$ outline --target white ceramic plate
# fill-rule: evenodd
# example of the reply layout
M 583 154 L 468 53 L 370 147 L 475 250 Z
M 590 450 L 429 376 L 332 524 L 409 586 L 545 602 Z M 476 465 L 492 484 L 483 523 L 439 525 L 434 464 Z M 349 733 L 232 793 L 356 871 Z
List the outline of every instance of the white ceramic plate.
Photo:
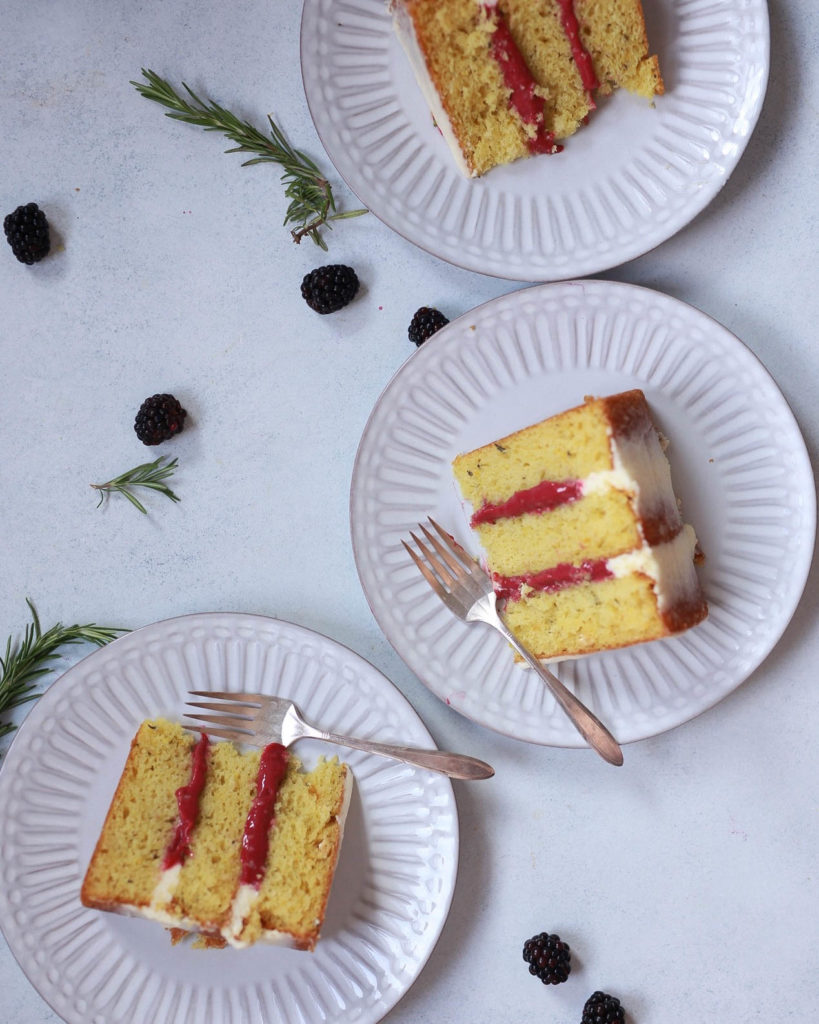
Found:
M 725 183 L 741 155 L 758 118 L 766 88 L 769 63 L 768 15 L 765 0 L 660 0 L 644 4 L 650 43 L 659 56 L 667 90 L 652 109 L 646 101 L 621 91 L 600 103 L 589 124 L 567 141 L 562 154 L 528 159 L 492 171 L 479 181 L 463 178 L 434 124 L 405 55 L 393 33 L 385 0 L 305 0 L 301 32 L 301 61 L 305 92 L 316 129 L 332 162 L 361 202 L 395 231 L 436 256 L 467 269 L 514 280 L 551 281 L 599 272 L 638 256 L 671 237 L 705 207 Z
M 763 366 L 737 338 L 699 311 L 657 292 L 625 284 L 588 281 L 536 286 L 492 301 L 444 327 L 407 360 L 382 394 L 365 428 L 354 469 L 351 493 L 351 525 L 355 557 L 363 587 L 379 625 L 404 660 L 435 694 L 474 721 L 514 737 L 549 745 L 580 746 L 583 742 L 535 675 L 514 665 L 507 643 L 487 626 L 459 622 L 434 596 L 400 544 L 418 522 L 430 514 L 472 552 L 478 553 L 451 471 L 452 457 L 581 402 L 586 394 L 606 395 L 638 386 L 644 389 L 659 430 L 672 441 L 667 453 L 686 520 L 694 524 L 707 558 L 701 576 L 710 606 L 708 620 L 680 637 L 560 664 L 558 674 L 624 743 L 657 734 L 702 713 L 739 685 L 771 650 L 791 617 L 807 579 L 815 532 L 815 489 L 805 446 L 790 410 Z
M 299 742 L 296 752 L 308 766 L 322 753 L 339 752 L 352 767 L 356 785 L 321 940 L 314 954 L 263 946 L 243 950 L 202 951 L 172 944 L 158 924 L 85 909 L 79 902 L 79 887 L 138 722 L 162 713 L 179 718 L 186 689 L 239 689 L 291 696 L 315 722 L 349 733 L 429 747 L 435 746 L 413 709 L 385 677 L 351 651 L 305 628 L 258 616 L 214 613 L 181 617 L 145 627 L 90 655 L 53 684 L 33 707 L 8 752 L 0 777 L 0 919 L 9 945 L 34 987 L 69 1024 L 207 1024 L 376 1022 L 395 1004 L 419 973 L 440 934 L 450 903 L 456 874 L 458 841 L 457 814 L 451 784 L 447 778 L 370 755 L 309 741 Z

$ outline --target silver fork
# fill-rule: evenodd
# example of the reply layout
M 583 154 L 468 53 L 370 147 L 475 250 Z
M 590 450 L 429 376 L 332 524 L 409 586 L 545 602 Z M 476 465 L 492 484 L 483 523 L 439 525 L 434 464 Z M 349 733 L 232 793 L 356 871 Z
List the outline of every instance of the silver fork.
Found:
M 403 545 L 435 593 L 454 614 L 466 622 L 481 621 L 497 629 L 547 685 L 560 706 L 589 745 L 609 763 L 619 766 L 624 762 L 620 746 L 605 726 L 517 639 L 504 622 L 497 609 L 495 592 L 491 579 L 476 560 L 469 555 L 445 530 L 430 517 L 429 521 L 436 534 L 431 533 L 423 524 L 418 524 L 428 544 L 414 534 L 410 534 L 423 558 L 402 539 Z
M 204 722 L 207 734 L 260 747 L 275 741 L 287 747 L 302 738 L 313 738 L 388 757 L 401 762 L 435 771 L 456 779 L 475 780 L 491 778 L 495 770 L 488 764 L 473 757 L 436 750 L 427 750 L 354 738 L 322 730 L 305 721 L 294 703 L 284 698 L 266 695 L 218 691 L 189 691 L 191 696 L 211 698 L 211 701 L 200 702 L 188 701 L 186 706 L 217 712 L 217 714 L 185 714 L 194 723 L 186 726 L 200 731 Z

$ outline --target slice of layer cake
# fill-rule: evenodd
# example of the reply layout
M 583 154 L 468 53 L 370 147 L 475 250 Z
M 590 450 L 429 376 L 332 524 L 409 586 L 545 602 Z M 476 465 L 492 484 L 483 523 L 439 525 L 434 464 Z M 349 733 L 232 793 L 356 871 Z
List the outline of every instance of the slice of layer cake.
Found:
M 479 176 L 493 167 L 535 154 L 561 151 L 555 140 L 572 136 L 595 108 L 595 96 L 622 87 L 650 99 L 665 90 L 656 56 L 649 55 L 641 0 L 389 0 L 395 31 L 406 52 L 437 125 L 449 145 L 462 172 L 469 176 Z
M 81 901 L 89 907 L 150 918 L 178 931 L 203 933 L 211 944 L 243 947 L 260 940 L 312 950 L 318 939 L 337 862 L 352 785 L 350 768 L 336 760 L 322 761 L 309 773 L 278 743 L 244 754 L 227 742 L 210 743 L 206 735 L 197 738 L 178 725 L 160 719 L 143 723 L 134 739 L 81 889 Z
M 456 458 L 452 466 L 462 494 L 472 507 L 471 524 L 479 537 L 506 622 L 515 634 L 539 659 L 552 661 L 675 635 L 706 618 L 707 608 L 694 567 L 696 539 L 692 526 L 683 524 L 673 490 L 669 466 L 642 391 L 634 390 L 605 398 L 595 399 Z

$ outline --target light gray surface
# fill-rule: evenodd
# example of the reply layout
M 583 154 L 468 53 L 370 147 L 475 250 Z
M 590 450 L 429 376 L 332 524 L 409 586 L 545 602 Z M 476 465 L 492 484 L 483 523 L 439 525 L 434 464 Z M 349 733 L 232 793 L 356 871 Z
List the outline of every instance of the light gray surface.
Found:
M 715 709 L 669 734 L 625 748 L 626 766 L 615 771 L 590 753 L 521 745 L 469 723 L 435 699 L 397 658 L 373 622 L 353 565 L 347 518 L 349 480 L 359 435 L 382 388 L 412 350 L 405 328 L 417 305 L 432 304 L 454 316 L 515 286 L 451 267 L 408 245 L 371 216 L 336 227 L 327 257 L 308 242 L 293 247 L 281 223 L 285 206 L 275 166 L 241 167 L 220 137 L 166 119 L 128 84 L 144 65 L 189 84 L 260 124 L 270 111 L 295 143 L 323 161 L 302 93 L 298 44 L 300 4 L 251 0 L 124 4 L 6 0 L 0 13 L 1 212 L 35 200 L 46 210 L 58 240 L 55 253 L 34 269 L 18 264 L 0 239 L 0 378 L 3 382 L 0 478 L 3 548 L 0 577 L 0 635 L 21 634 L 27 620 L 26 595 L 34 600 L 44 623 L 88 621 L 132 627 L 189 611 L 238 610 L 281 616 L 344 642 L 385 672 L 406 694 L 442 747 L 472 753 L 493 763 L 498 775 L 491 783 L 457 786 L 462 842 L 460 875 L 449 920 L 425 971 L 387 1019 L 394 1023 L 579 1019 L 584 999 L 597 987 L 620 995 L 634 1024 L 811 1020 L 819 997 L 816 858 L 817 580 L 813 572 L 801 605 L 778 647 L 747 683 Z M 773 71 L 760 124 L 726 189 L 692 225 L 653 252 L 603 276 L 657 288 L 703 309 L 743 339 L 761 357 L 791 404 L 815 461 L 819 425 L 815 341 L 819 307 L 816 276 L 817 12 L 776 0 L 771 5 Z M 145 518 L 121 499 L 98 511 L 89 485 L 163 452 L 179 456 L 179 506 L 157 496 Z M 354 305 L 322 318 L 305 307 L 298 286 L 305 271 L 326 261 L 354 264 L 364 285 Z M 136 442 L 131 421 L 144 396 L 172 390 L 189 410 L 189 426 L 174 443 L 149 451 Z M 575 950 L 575 968 L 567 985 L 546 989 L 528 975 L 519 953 L 524 938 L 541 929 L 557 931 Z M 0 940 L 0 1018 L 28 1023 L 57 1021 Z M 348 208 L 356 202 L 339 183 L 337 195 Z

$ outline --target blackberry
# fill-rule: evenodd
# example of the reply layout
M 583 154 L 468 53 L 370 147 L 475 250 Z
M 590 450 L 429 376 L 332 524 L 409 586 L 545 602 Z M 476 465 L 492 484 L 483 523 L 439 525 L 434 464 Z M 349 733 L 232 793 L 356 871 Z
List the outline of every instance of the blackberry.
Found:
M 566 981 L 571 971 L 570 954 L 570 947 L 557 936 L 544 932 L 534 936 L 525 942 L 523 948 L 523 958 L 529 965 L 529 972 L 538 977 L 545 984 L 558 984 Z
M 449 323 L 449 319 L 438 310 L 434 308 L 425 306 L 419 308 L 414 315 L 408 329 L 408 336 L 410 341 L 419 346 L 445 325 Z
M 144 400 L 137 413 L 134 426 L 137 436 L 142 443 L 149 446 L 156 445 L 171 438 L 182 431 L 187 413 L 175 397 L 168 394 L 156 394 Z
M 306 274 L 301 283 L 301 294 L 312 309 L 321 314 L 326 314 L 339 310 L 347 305 L 355 296 L 359 287 L 358 277 L 352 268 L 344 265 L 329 265 L 317 268 Z
M 581 1024 L 625 1024 L 625 1015 L 619 999 L 597 990 L 586 1002 L 584 1007 Z
M 18 207 L 4 218 L 4 232 L 14 254 L 18 261 L 30 265 L 40 261 L 49 252 L 50 246 L 49 225 L 45 214 L 39 208 L 37 204 L 32 202 Z

